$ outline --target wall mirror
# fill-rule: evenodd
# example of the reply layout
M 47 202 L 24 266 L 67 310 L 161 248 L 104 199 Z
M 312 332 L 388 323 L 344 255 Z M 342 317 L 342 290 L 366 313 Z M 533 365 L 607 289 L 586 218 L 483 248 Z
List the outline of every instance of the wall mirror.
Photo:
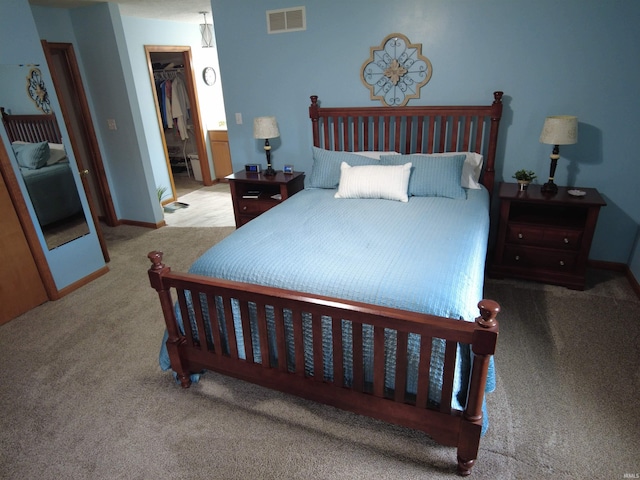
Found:
M 67 150 L 63 144 L 56 112 L 45 113 L 41 106 L 49 88 L 54 88 L 41 81 L 34 90 L 33 86 L 34 66 L 24 65 L 0 65 L 0 82 L 3 86 L 0 96 L 0 106 L 2 110 L 2 125 L 11 144 L 5 146 L 16 172 L 20 172 L 23 196 L 31 202 L 48 249 L 51 250 L 90 233 L 89 228 L 77 188 L 75 176 L 79 174 L 75 163 L 69 158 Z

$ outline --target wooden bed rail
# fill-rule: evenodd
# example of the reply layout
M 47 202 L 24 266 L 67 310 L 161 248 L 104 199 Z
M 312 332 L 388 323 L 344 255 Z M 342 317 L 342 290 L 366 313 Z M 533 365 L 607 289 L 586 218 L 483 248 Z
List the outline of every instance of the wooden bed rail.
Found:
M 479 302 L 480 315 L 475 322 L 467 322 L 315 295 L 188 274 L 175 274 L 162 263 L 162 252 L 153 251 L 148 256 L 153 264 L 148 272 L 151 286 L 158 292 L 168 332 L 167 349 L 171 365 L 183 388 L 190 387 L 190 374 L 210 370 L 364 415 L 423 431 L 442 444 L 458 447 L 458 474 L 468 475 L 477 456 L 482 424 L 482 406 L 490 358 L 494 354 L 498 335 L 497 315 L 501 307 L 491 299 Z M 465 411 L 451 408 L 458 344 L 469 345 L 474 354 Z M 445 345 L 442 392 L 438 404 L 430 400 L 429 384 L 433 339 L 442 339 Z M 409 392 L 407 383 L 408 346 L 411 334 L 420 336 L 417 391 Z M 385 372 L 385 355 L 389 355 L 385 337 L 391 329 L 395 334 L 395 378 L 390 379 Z M 176 298 L 182 318 L 189 319 L 187 300 L 190 296 L 193 314 L 191 321 L 178 322 L 174 308 Z M 242 339 L 236 338 L 233 309 L 240 317 Z M 367 373 L 364 360 L 368 354 L 373 360 L 372 373 Z M 352 341 L 344 341 L 345 322 L 350 325 Z M 323 345 L 323 335 L 330 331 L 330 351 Z M 368 335 L 373 343 L 369 351 L 363 346 L 363 338 Z M 313 339 L 305 345 L 303 331 Z

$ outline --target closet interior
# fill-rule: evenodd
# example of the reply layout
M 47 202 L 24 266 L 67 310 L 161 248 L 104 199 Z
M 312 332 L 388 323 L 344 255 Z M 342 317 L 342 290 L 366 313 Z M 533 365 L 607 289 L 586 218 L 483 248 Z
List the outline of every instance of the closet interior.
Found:
M 191 109 L 184 72 L 185 69 L 182 52 L 150 52 L 154 79 L 167 153 L 171 168 L 171 173 L 175 181 L 176 177 L 184 175 L 199 182 L 203 182 L 194 135 L 193 120 L 191 116 Z

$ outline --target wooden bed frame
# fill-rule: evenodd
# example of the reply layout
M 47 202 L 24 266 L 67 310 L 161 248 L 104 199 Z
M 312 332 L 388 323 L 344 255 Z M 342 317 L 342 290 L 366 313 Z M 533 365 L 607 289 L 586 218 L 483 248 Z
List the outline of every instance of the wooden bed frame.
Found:
M 210 370 L 360 414 L 423 431 L 439 443 L 457 448 L 457 470 L 460 475 L 469 475 L 477 457 L 482 427 L 482 408 L 490 359 L 495 351 L 498 333 L 497 315 L 501 307 L 492 300 L 481 300 L 478 305 L 480 314 L 474 323 L 293 291 L 174 272 L 162 263 L 162 253 L 155 251 L 148 254 L 153 266 L 148 270 L 151 286 L 158 292 L 168 332 L 167 348 L 173 370 L 184 388 L 190 387 L 190 374 Z M 335 150 L 394 150 L 402 153 L 456 151 L 475 151 L 484 155 L 485 167 L 482 182 L 492 193 L 498 129 L 502 111 L 501 92 L 495 92 L 493 104 L 487 106 L 321 108 L 315 95 L 311 97 L 310 115 L 315 146 Z M 334 373 L 332 381 L 305 373 L 304 363 L 305 353 L 302 330 L 303 314 L 311 315 L 313 345 L 307 354 L 313 359 L 314 369 L 324 370 L 321 316 L 331 317 Z M 451 407 L 454 380 L 457 343 L 469 344 L 475 355 L 469 383 L 467 406 L 462 412 Z M 178 299 L 182 318 L 188 318 L 185 291 L 191 291 L 197 331 L 205 332 L 205 311 L 211 312 L 211 331 L 218 332 L 220 322 L 224 322 L 229 336 L 227 347 L 216 334 L 212 343 L 200 339 L 187 320 L 182 333 L 174 312 L 174 299 Z M 428 400 L 432 338 L 444 339 L 446 343 L 441 403 L 433 406 Z M 418 376 L 428 380 L 419 382 L 415 394 L 406 393 L 407 347 L 410 332 L 421 336 Z M 385 329 L 397 330 L 395 389 L 391 391 L 385 387 Z M 351 386 L 344 386 L 342 319 L 351 321 L 353 334 L 353 371 Z M 364 324 L 373 326 L 373 382 L 364 382 L 362 337 Z M 259 342 L 263 363 L 254 362 L 248 313 L 251 305 L 257 308 Z M 246 360 L 240 358 L 232 320 L 232 299 L 238 302 L 241 313 Z M 275 320 L 276 358 L 288 360 L 270 362 L 266 309 L 272 311 Z M 294 354 L 288 357 L 285 341 L 284 317 L 289 311 L 293 320 Z M 215 298 L 222 299 L 224 315 L 218 318 Z

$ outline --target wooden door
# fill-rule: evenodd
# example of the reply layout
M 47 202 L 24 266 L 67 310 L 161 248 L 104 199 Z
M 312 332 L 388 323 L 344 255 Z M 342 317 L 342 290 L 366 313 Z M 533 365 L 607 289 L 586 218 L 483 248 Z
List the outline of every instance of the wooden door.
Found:
M 215 173 L 215 178 L 218 180 L 224 180 L 225 177 L 233 173 L 233 169 L 228 141 L 228 135 L 227 131 L 209 130 L 209 135 Z
M 0 209 L 4 212 L 0 216 L 0 325 L 47 301 L 48 297 L 15 209 L 8 192 L 6 184 L 2 175 L 0 175 Z

